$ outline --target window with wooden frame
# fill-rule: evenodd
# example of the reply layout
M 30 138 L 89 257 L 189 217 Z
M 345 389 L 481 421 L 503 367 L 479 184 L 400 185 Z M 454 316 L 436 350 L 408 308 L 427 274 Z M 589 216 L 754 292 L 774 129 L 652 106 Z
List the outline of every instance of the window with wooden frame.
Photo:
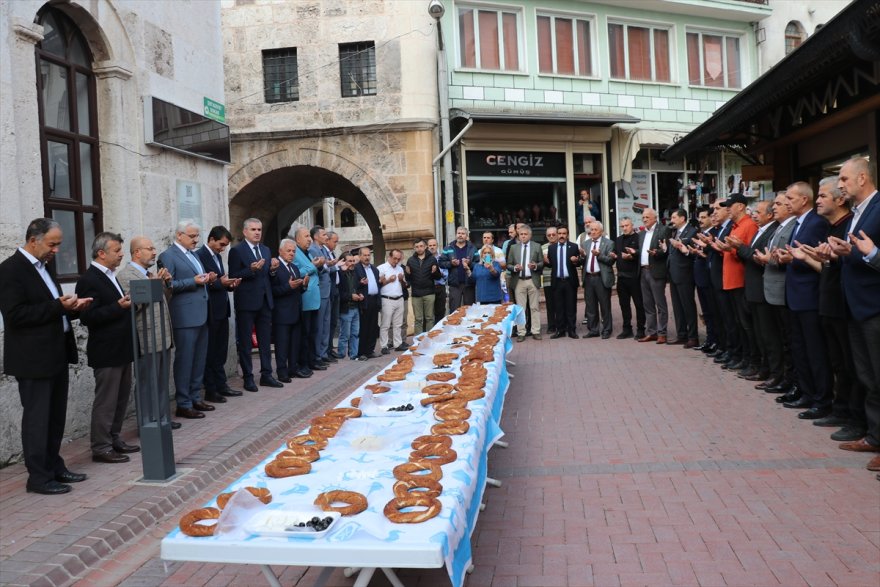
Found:
M 503 71 L 521 71 L 521 24 L 519 11 L 510 9 L 458 6 L 458 16 L 459 65 L 464 68 Z
M 802 25 L 796 21 L 790 21 L 787 25 L 785 31 L 785 54 L 788 55 L 803 43 L 806 38 L 806 33 Z
M 592 57 L 592 23 L 591 19 L 539 13 L 537 19 L 538 60 L 540 73 L 579 76 L 593 76 Z
M 38 15 L 38 22 L 44 27 L 44 39 L 36 45 L 37 87 L 45 215 L 59 222 L 64 234 L 64 243 L 55 259 L 56 272 L 60 281 L 73 281 L 88 268 L 91 259 L 90 250 L 95 234 L 102 230 L 102 222 L 95 78 L 91 67 L 92 56 L 84 36 L 71 19 L 59 10 L 48 7 Z
M 712 32 L 695 32 L 689 31 L 686 35 L 687 59 L 689 84 L 699 86 L 718 88 L 738 89 L 742 87 L 742 68 L 741 41 L 739 36 Z
M 610 73 L 612 78 L 637 81 L 671 82 L 670 62 L 670 28 L 649 25 L 609 22 L 608 26 Z

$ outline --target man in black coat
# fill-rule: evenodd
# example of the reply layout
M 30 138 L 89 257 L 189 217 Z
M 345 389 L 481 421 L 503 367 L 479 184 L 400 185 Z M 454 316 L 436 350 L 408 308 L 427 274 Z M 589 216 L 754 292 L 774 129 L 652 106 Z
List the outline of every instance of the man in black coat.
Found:
M 295 255 L 296 243 L 291 239 L 283 239 L 279 246 L 279 266 L 271 279 L 274 302 L 272 320 L 275 348 L 277 379 L 285 384 L 291 382 L 293 377 L 306 378 L 312 376 L 307 370 L 307 365 L 299 365 L 302 318 L 302 287 L 308 283 L 301 277 L 293 261 Z
M 715 253 L 714 249 L 705 245 L 704 238 L 714 237 L 711 215 L 711 207 L 702 205 L 697 211 L 697 219 L 699 226 L 699 231 L 695 236 L 689 250 L 694 259 L 694 281 L 704 323 L 706 327 L 706 340 L 696 349 L 708 354 L 713 353 L 718 349 L 719 336 L 717 331 L 720 320 L 712 287 L 709 262 L 709 254 Z
M 370 262 L 371 250 L 367 247 L 362 247 L 359 252 L 359 262 L 354 268 L 357 287 L 357 293 L 363 296 L 359 310 L 359 322 L 360 330 L 359 337 L 358 358 L 362 360 L 379 357 L 375 352 L 375 348 L 379 332 L 378 316 L 380 295 L 379 272 Z
M 616 339 L 637 338 L 645 337 L 645 315 L 639 279 L 639 271 L 638 254 L 639 240 L 631 218 L 623 218 L 620 223 L 621 233 L 615 241 L 615 247 L 617 270 L 617 286 L 618 298 L 623 321 L 623 329 Z M 636 327 L 635 336 L 632 327 L 632 310 L 630 300 L 635 307 L 636 313 Z
M 95 392 L 91 420 L 91 448 L 93 461 L 105 463 L 121 463 L 130 461 L 127 453 L 140 452 L 140 447 L 127 444 L 119 438 L 130 396 L 132 381 L 133 343 L 130 296 L 122 288 L 115 275 L 123 259 L 122 238 L 119 234 L 103 232 L 96 235 L 92 247 L 92 264 L 76 284 L 77 296 L 94 298 L 92 304 L 81 313 L 81 321 L 88 327 L 87 356 L 89 366 L 93 368 L 95 380 Z
M 68 364 L 77 362 L 77 352 L 71 322 L 92 300 L 74 295 L 62 295 L 60 285 L 45 267 L 56 255 L 63 241 L 63 234 L 57 221 L 39 217 L 27 226 L 25 245 L 0 264 L 0 306 L 4 327 L 4 374 L 16 378 L 23 410 L 21 431 L 23 456 L 28 473 L 27 491 L 48 495 L 68 493 L 71 489 L 69 483 L 84 481 L 88 476 L 69 471 L 59 453 L 65 427 L 69 379 Z
M 576 328 L 576 298 L 578 286 L 577 266 L 581 263 L 582 259 L 577 245 L 568 241 L 568 227 L 562 226 L 557 228 L 558 238 L 557 244 L 549 247 L 545 261 L 552 269 L 551 278 L 555 296 L 555 309 L 557 322 L 556 326 L 557 330 L 552 339 L 561 338 L 567 334 L 570 338 L 577 339 Z
M 677 209 L 671 215 L 671 221 L 675 231 L 669 238 L 668 257 L 668 268 L 672 302 L 677 334 L 677 339 L 667 344 L 683 344 L 685 348 L 694 348 L 698 346 L 697 312 L 696 307 L 693 259 L 688 248 L 692 243 L 697 230 L 687 222 L 687 211 L 683 209 Z

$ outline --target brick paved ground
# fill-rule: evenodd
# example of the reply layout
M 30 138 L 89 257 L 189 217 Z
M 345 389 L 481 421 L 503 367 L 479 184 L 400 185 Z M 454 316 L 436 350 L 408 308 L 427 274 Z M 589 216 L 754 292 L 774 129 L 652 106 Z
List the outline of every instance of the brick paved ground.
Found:
M 511 446 L 491 453 L 489 474 L 503 481 L 502 488 L 490 488 L 474 537 L 474 570 L 469 586 L 757 585 L 835 585 L 859 587 L 880 585 L 880 483 L 864 468 L 868 457 L 840 451 L 825 430 L 797 420 L 794 411 L 778 407 L 769 396 L 717 368 L 699 353 L 675 347 L 613 340 L 546 340 L 517 343 L 510 358 L 516 363 L 502 424 Z M 175 436 L 181 464 L 194 470 L 166 489 L 131 484 L 140 474 L 140 459 L 123 466 L 90 464 L 85 443 L 75 443 L 64 451 L 74 468 L 92 475 L 66 500 L 25 495 L 21 465 L 0 470 L 0 584 L 10 583 L 147 586 L 264 585 L 258 569 L 252 566 L 162 562 L 158 559 L 159 541 L 176 523 L 181 511 L 203 503 L 278 445 L 285 434 L 381 366 L 375 361 L 346 364 L 316 379 L 312 390 L 268 390 L 231 401 L 201 423 L 187 423 Z M 424 587 L 449 585 L 443 570 L 399 572 L 405 585 Z M 314 568 L 276 568 L 283 585 L 310 585 L 318 574 Z M 351 586 L 338 570 L 327 583 L 331 586 Z M 378 575 L 370 585 L 390 584 Z

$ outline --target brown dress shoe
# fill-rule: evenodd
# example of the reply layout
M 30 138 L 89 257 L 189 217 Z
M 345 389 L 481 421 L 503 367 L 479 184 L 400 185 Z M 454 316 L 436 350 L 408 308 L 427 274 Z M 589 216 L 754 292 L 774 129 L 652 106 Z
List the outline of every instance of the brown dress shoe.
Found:
M 207 411 L 214 411 L 215 407 L 209 404 L 202 402 L 194 402 L 192 407 L 196 410 L 204 412 Z
M 858 452 L 880 452 L 880 447 L 869 443 L 866 438 L 863 438 L 857 441 L 843 442 L 839 445 L 839 449 Z
M 649 335 L 638 339 L 638 342 L 648 342 L 657 341 L 658 337 L 655 335 Z
M 872 471 L 880 471 L 880 455 L 872 459 L 866 466 L 867 470 Z
M 659 335 L 661 336 L 657 336 L 656 340 L 656 344 L 666 344 L 667 342 L 667 337 L 665 336 Z
M 687 348 L 685 349 L 695 348 L 699 346 L 699 340 L 697 339 L 690 339 L 685 343 L 684 348 Z
M 179 407 L 176 410 L 175 415 L 178 417 L 190 419 L 197 419 L 204 418 L 205 414 L 191 408 Z

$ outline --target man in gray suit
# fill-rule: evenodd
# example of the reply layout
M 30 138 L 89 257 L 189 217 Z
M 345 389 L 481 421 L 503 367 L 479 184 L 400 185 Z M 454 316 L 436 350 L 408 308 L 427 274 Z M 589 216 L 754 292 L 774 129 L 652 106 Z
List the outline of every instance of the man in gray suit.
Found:
M 541 340 L 541 325 L 538 293 L 541 286 L 541 278 L 543 266 L 543 253 L 540 245 L 531 241 L 532 231 L 528 225 L 522 224 L 518 230 L 519 242 L 515 242 L 508 246 L 506 257 L 508 276 L 508 289 L 513 292 L 518 304 L 524 307 L 528 306 L 530 315 L 531 335 L 536 340 Z M 517 342 L 524 342 L 526 333 L 520 331 L 517 338 Z
M 326 365 L 332 362 L 337 362 L 337 358 L 329 356 L 329 347 L 331 312 L 331 273 L 336 271 L 335 260 L 331 260 L 329 252 L 326 246 L 327 242 L 327 233 L 322 226 L 316 225 L 309 231 L 313 241 L 308 250 L 309 256 L 318 269 L 320 300 L 320 306 L 318 310 L 317 332 L 313 334 L 315 338 L 315 355 L 314 359 L 318 364 Z
M 612 268 L 617 257 L 614 251 L 614 242 L 604 236 L 604 228 L 601 222 L 595 221 L 588 224 L 587 229 L 587 235 L 579 241 L 581 255 L 583 259 L 583 283 L 585 299 L 588 331 L 585 338 L 591 338 L 600 336 L 599 325 L 601 315 L 601 336 L 603 340 L 609 338 L 613 329 L 610 302 L 611 290 L 614 284 L 614 274 Z
M 200 239 L 200 227 L 193 222 L 184 220 L 178 223 L 173 244 L 159 256 L 159 266 L 167 269 L 171 276 L 171 287 L 173 295 L 169 305 L 176 349 L 173 368 L 177 407 L 176 416 L 192 419 L 204 418 L 204 412 L 215 410 L 214 406 L 200 401 L 200 395 L 203 383 L 208 341 L 208 294 L 206 285 L 217 279 L 216 273 L 206 271 L 194 253 Z
M 794 385 L 794 373 L 789 346 L 790 334 L 790 320 L 789 311 L 785 303 L 785 283 L 786 267 L 776 261 L 774 252 L 788 244 L 795 225 L 794 217 L 788 207 L 784 190 L 777 193 L 773 203 L 773 220 L 779 223 L 764 249 L 755 250 L 753 257 L 757 263 L 764 264 L 763 283 L 764 297 L 771 308 L 774 320 L 771 326 L 775 331 L 776 336 L 783 348 L 781 365 L 776 359 L 778 355 L 774 353 L 768 357 L 771 362 L 769 366 L 771 379 L 782 379 L 777 384 L 765 386 L 765 391 L 772 393 L 785 393 L 776 401 L 794 401 L 799 397 Z
M 646 335 L 637 341 L 642 342 L 655 341 L 659 344 L 665 344 L 667 340 L 668 310 L 665 292 L 667 273 L 666 259 L 667 255 L 666 244 L 667 233 L 666 228 L 657 222 L 657 212 L 649 208 L 643 211 L 642 218 L 645 229 L 639 233 L 639 249 L 638 256 L 640 267 L 640 281 L 646 318 Z

